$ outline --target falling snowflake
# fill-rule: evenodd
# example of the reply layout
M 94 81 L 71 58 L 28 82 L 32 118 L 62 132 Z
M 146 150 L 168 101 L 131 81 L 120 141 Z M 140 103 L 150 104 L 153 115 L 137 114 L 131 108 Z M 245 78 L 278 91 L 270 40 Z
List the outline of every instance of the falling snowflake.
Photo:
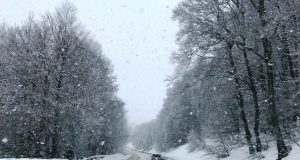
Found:
M 4 138 L 0 141 L 3 143 L 7 143 L 8 141 L 8 139 L 6 138 Z

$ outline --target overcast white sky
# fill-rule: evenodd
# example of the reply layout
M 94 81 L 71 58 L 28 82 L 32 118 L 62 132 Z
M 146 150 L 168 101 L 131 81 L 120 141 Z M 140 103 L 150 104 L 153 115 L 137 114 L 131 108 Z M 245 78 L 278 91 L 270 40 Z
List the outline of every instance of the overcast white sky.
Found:
M 161 109 L 166 92 L 166 88 L 167 82 L 164 82 L 168 75 L 171 75 L 174 67 L 170 63 L 169 56 L 176 49 L 175 40 L 176 33 L 179 25 L 171 20 L 172 10 L 180 0 L 69 0 L 78 8 L 78 17 L 83 26 L 102 44 L 105 55 L 110 58 L 114 66 L 114 72 L 118 78 L 117 82 L 120 90 L 118 94 L 125 103 L 128 114 L 129 122 L 137 124 L 143 122 L 153 119 Z M 18 24 L 24 22 L 27 18 L 30 11 L 34 13 L 36 17 L 48 10 L 52 11 L 64 1 L 62 0 L 0 0 L 0 20 L 10 24 Z

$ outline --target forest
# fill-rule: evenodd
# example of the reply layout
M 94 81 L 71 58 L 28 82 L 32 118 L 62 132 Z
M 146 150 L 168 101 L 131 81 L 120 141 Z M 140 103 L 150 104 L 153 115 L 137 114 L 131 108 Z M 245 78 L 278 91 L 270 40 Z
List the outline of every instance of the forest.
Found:
M 116 156 L 125 159 L 149 159 L 151 153 L 143 152 L 168 153 L 188 144 L 190 151 L 200 151 L 219 159 L 232 157 L 232 151 L 246 146 L 249 159 L 266 159 L 264 152 L 276 146 L 277 160 L 281 160 L 290 155 L 300 143 L 300 0 L 181 0 L 172 13 L 172 18 L 179 26 L 176 38 L 177 47 L 170 56 L 175 72 L 165 78 L 168 84 L 166 97 L 157 116 L 152 120 L 135 126 L 128 123 L 127 111 L 131 106 L 125 105 L 126 99 L 120 98 L 117 76 L 114 71 L 112 62 L 107 56 L 98 40 L 80 23 L 77 8 L 67 0 L 54 10 L 38 16 L 31 14 L 24 23 L 12 25 L 0 22 L 0 158 L 41 158 L 46 159 L 55 158 L 80 159 L 97 155 Z M 133 30 L 143 25 L 131 23 L 120 18 L 116 24 L 110 26 L 118 39 L 110 40 L 129 48 L 131 54 L 120 56 L 127 63 L 142 64 L 154 69 L 154 63 L 134 62 L 142 50 L 136 46 L 132 47 L 129 42 L 138 37 L 123 37 L 121 26 Z M 126 4 L 121 3 L 117 9 L 107 9 L 115 12 L 111 17 L 121 14 L 128 12 L 141 15 L 139 21 L 152 21 L 142 17 L 143 13 L 149 12 L 150 8 L 138 8 L 133 12 L 126 10 Z M 163 48 L 152 47 L 156 42 L 147 39 L 147 28 L 144 35 L 140 35 L 142 43 L 148 43 L 152 54 Z M 153 76 L 147 80 L 132 86 L 147 92 L 156 92 L 152 89 L 147 90 L 145 86 L 158 78 Z M 147 93 L 138 93 L 146 97 L 132 104 L 146 104 L 139 106 L 142 111 L 151 102 L 139 103 L 147 98 Z M 134 73 L 134 78 L 138 79 L 146 74 L 157 75 L 141 69 L 144 74 Z M 134 95 L 136 90 L 127 90 L 125 93 Z M 149 61 L 161 58 L 155 54 L 155 58 L 149 56 Z M 160 30 L 167 31 L 167 26 L 161 26 Z M 110 32 L 98 26 L 102 32 Z M 128 142 L 132 142 L 133 149 L 129 147 Z M 160 37 L 166 41 L 169 37 Z M 136 83 L 128 80 L 127 83 Z M 117 65 L 123 63 L 116 61 Z
M 119 152 L 126 143 L 128 135 L 124 103 L 116 94 L 118 87 L 115 82 L 116 80 L 111 63 L 102 52 L 101 44 L 95 41 L 78 21 L 76 8 L 71 3 L 65 2 L 53 12 L 48 12 L 38 17 L 31 16 L 21 25 L 10 26 L 3 23 L 0 28 L 0 136 L 0 157 L 35 158 L 66 158 L 70 159 L 105 154 L 111 154 Z
M 176 72 L 168 78 L 169 88 L 162 109 L 156 119 L 138 126 L 135 130 L 131 139 L 138 148 L 146 150 L 156 149 L 163 152 L 173 149 L 187 143 L 193 144 L 191 150 L 200 149 L 219 158 L 224 158 L 230 156 L 230 150 L 244 145 L 248 146 L 248 153 L 259 159 L 263 157 L 259 153 L 269 148 L 272 143 L 276 144 L 279 160 L 287 156 L 292 149 L 291 144 L 298 144 L 300 131 L 299 124 L 299 108 L 300 102 L 299 79 L 300 5 L 300 1 L 295 0 L 184 0 L 173 11 L 173 19 L 179 23 L 180 29 L 177 35 L 177 43 L 179 47 L 172 55 L 172 60 L 176 66 Z

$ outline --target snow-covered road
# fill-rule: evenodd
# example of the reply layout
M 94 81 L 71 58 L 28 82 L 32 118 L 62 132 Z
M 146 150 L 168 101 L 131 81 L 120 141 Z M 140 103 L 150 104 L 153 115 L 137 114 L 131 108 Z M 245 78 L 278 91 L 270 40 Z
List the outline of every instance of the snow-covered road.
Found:
M 101 159 L 102 160 L 151 160 L 151 156 L 141 152 L 129 149 L 126 149 L 122 154 L 108 155 L 103 157 L 105 158 Z
M 150 155 L 140 152 L 130 149 L 127 149 L 126 152 L 131 156 L 127 159 L 130 160 L 151 160 L 151 159 Z

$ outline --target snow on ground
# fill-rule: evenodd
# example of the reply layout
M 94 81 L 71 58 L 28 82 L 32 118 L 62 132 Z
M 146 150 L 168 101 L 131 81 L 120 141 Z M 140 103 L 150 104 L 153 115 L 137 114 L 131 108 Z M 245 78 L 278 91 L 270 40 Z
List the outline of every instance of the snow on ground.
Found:
M 164 155 L 168 157 L 172 160 L 216 160 L 218 159 L 212 156 L 213 155 L 208 155 L 203 151 L 201 151 L 189 152 L 189 145 L 184 145 L 174 150 L 164 154 Z M 238 148 L 231 151 L 231 155 L 228 157 L 221 160 L 254 160 L 259 159 L 258 156 L 255 158 L 255 156 L 250 156 L 249 157 L 247 145 L 242 147 Z M 272 145 L 267 151 L 262 152 L 262 156 L 266 157 L 265 158 L 261 160 L 275 160 L 277 157 L 276 145 Z M 287 158 L 286 158 L 282 160 L 300 160 L 300 147 L 296 145 L 292 145 L 293 149 Z
M 203 151 L 199 151 L 189 152 L 189 144 L 181 146 L 174 150 L 164 154 L 163 155 L 167 157 L 171 160 L 217 160 L 217 158 L 212 156 L 213 155 L 208 155 Z M 148 160 L 151 158 L 147 155 L 142 155 L 142 153 L 136 152 L 130 150 L 126 155 L 124 154 L 107 155 L 100 159 L 96 158 L 92 160 L 98 159 L 96 160 Z M 221 160 L 256 160 L 260 158 L 255 158 L 255 156 L 250 156 L 249 157 L 247 145 L 242 147 L 238 148 L 231 151 L 231 155 L 228 157 Z M 276 146 L 272 144 L 268 150 L 263 152 L 262 154 L 265 158 L 261 160 L 274 160 L 278 157 L 277 156 Z M 300 160 L 300 147 L 296 145 L 292 145 L 293 149 L 287 158 L 283 159 L 284 160 Z M 19 159 L 13 158 L 6 158 L 4 159 L 0 159 L 1 160 L 40 160 L 42 159 L 38 159 L 20 158 Z M 54 160 L 64 160 L 62 159 L 51 159 Z M 85 159 L 88 160 L 89 158 Z
M 172 151 L 165 154 L 163 155 L 170 158 L 173 160 L 216 160 L 216 158 L 206 155 L 206 153 L 202 151 L 189 152 L 189 145 L 183 145 Z
M 300 160 L 300 147 L 299 146 L 295 146 L 291 152 L 288 158 L 284 159 L 285 160 Z
M 45 160 L 45 159 L 31 158 L 0 158 L 0 160 Z M 53 160 L 68 160 L 66 159 L 50 159 Z

